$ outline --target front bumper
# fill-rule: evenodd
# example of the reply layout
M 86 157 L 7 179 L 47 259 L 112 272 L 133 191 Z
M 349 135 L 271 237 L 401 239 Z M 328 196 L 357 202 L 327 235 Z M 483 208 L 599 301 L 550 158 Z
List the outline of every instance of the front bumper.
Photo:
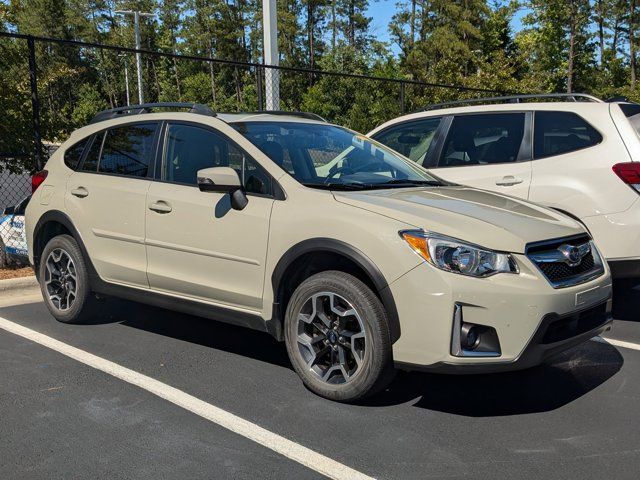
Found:
M 465 364 L 442 362 L 426 366 L 396 362 L 396 367 L 405 370 L 417 370 L 438 373 L 460 374 L 481 373 L 492 373 L 525 369 L 538 365 L 547 359 L 570 348 L 578 345 L 610 329 L 613 321 L 611 313 L 611 298 L 604 303 L 567 315 L 562 316 L 555 313 L 548 314 L 543 318 L 539 328 L 523 352 L 516 360 L 507 363 L 501 362 L 491 362 L 472 364 Z
M 465 373 L 514 370 L 534 366 L 550 356 L 587 340 L 609 328 L 611 323 L 611 278 L 607 266 L 603 275 L 586 283 L 555 290 L 524 255 L 515 255 L 520 268 L 520 274 L 501 274 L 482 279 L 472 278 L 440 271 L 427 264 L 420 265 L 390 285 L 398 310 L 401 328 L 400 338 L 393 346 L 394 360 L 399 368 Z M 465 322 L 495 329 L 499 341 L 500 353 L 492 356 L 459 356 L 452 347 L 455 330 L 455 306 L 462 307 Z M 556 332 L 563 321 L 566 325 L 564 336 L 552 337 L 550 332 L 552 327 Z M 593 318 L 588 318 L 582 313 L 595 311 Z

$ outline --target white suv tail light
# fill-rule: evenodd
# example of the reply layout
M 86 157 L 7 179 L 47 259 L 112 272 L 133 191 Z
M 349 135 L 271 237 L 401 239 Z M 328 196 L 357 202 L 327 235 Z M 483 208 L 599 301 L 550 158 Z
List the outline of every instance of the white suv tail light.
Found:
M 32 187 L 32 194 L 33 192 L 34 194 L 37 189 L 45 180 L 47 178 L 48 172 L 47 170 L 43 170 L 34 174 L 31 179 Z
M 613 166 L 612 169 L 621 180 L 633 188 L 638 192 L 640 192 L 640 162 L 628 162 L 626 163 L 619 163 Z

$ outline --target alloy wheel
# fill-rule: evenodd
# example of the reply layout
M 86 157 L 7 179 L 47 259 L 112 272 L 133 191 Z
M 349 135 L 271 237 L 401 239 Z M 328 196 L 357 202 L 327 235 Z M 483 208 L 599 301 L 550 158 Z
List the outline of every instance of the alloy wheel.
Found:
M 299 352 L 307 366 L 314 375 L 322 381 L 331 384 L 340 384 L 348 382 L 354 378 L 360 370 L 364 360 L 368 342 L 364 324 L 357 310 L 344 298 L 334 292 L 322 292 L 313 295 L 306 300 L 298 314 L 297 341 Z
M 61 311 L 66 311 L 71 307 L 76 299 L 77 285 L 77 277 L 75 265 L 70 255 L 64 250 L 60 248 L 55 248 L 48 256 L 45 264 L 46 268 L 44 281 L 47 293 L 50 301 L 54 307 Z

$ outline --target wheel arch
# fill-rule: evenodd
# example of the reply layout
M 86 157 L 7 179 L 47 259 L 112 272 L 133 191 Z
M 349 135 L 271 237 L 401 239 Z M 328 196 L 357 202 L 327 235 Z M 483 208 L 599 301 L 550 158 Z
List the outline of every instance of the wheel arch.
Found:
M 39 275 L 39 266 L 41 254 L 48 241 L 53 237 L 64 234 L 70 235 L 77 243 L 82 253 L 92 283 L 99 278 L 92 262 L 88 254 L 81 236 L 71 219 L 63 212 L 56 210 L 51 210 L 44 213 L 40 218 L 36 224 L 33 235 L 33 256 L 34 270 L 37 278 Z
M 401 331 L 396 304 L 386 279 L 375 263 L 361 251 L 355 247 L 339 240 L 327 238 L 313 238 L 301 242 L 291 247 L 281 258 L 274 269 L 271 277 L 274 299 L 271 321 L 267 322 L 270 333 L 279 340 L 283 339 L 284 318 L 288 301 L 293 291 L 304 279 L 313 274 L 329 270 L 339 270 L 352 274 L 369 286 L 381 301 L 386 311 L 392 344 L 400 338 Z

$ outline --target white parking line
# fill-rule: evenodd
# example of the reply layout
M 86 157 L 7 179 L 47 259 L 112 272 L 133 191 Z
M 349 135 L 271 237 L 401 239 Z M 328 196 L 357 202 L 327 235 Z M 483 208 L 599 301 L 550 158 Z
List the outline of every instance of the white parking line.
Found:
M 175 388 L 145 375 L 52 338 L 4 318 L 0 316 L 0 328 L 51 349 L 73 359 L 145 390 L 229 430 L 253 441 L 317 472 L 333 479 L 369 479 L 373 478 L 277 434 L 265 429 L 260 426 Z
M 640 344 L 619 340 L 602 337 L 598 336 L 591 339 L 595 341 L 603 343 L 608 343 L 612 345 L 624 348 L 636 350 L 640 350 Z

